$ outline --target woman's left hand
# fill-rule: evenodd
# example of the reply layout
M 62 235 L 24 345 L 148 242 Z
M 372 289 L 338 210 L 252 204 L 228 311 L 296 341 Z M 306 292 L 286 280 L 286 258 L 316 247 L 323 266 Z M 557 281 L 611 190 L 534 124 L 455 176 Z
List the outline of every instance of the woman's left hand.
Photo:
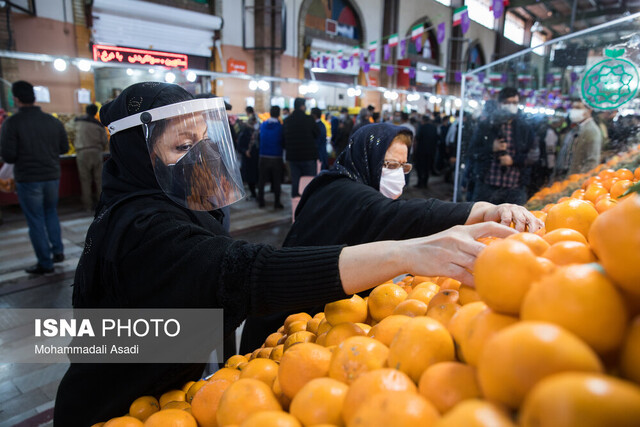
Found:
M 513 222 L 515 230 L 524 231 L 535 232 L 541 229 L 544 225 L 542 221 L 537 218 L 524 207 L 518 205 L 505 203 L 505 204 L 496 205 L 486 202 L 476 202 L 473 206 L 468 218 L 466 224 L 472 224 L 481 222 L 494 221 L 508 226 Z

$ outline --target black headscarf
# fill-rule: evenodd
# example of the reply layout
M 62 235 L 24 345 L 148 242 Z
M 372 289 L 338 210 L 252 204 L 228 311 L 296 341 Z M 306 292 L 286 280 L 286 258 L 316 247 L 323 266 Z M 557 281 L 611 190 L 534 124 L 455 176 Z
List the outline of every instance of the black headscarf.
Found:
M 101 259 L 111 260 L 116 257 L 119 246 L 120 232 L 126 228 L 129 237 L 138 230 L 144 234 L 145 224 L 138 224 L 137 219 L 147 214 L 152 214 L 162 205 L 170 203 L 187 212 L 197 224 L 209 224 L 215 220 L 214 216 L 219 220 L 222 214 L 218 211 L 212 214 L 205 212 L 193 212 L 174 203 L 164 194 L 157 182 L 141 126 L 135 126 L 112 135 L 110 139 L 111 158 L 106 162 L 103 170 L 101 199 L 96 210 L 96 218 L 89 228 L 85 242 L 85 248 L 79 262 L 74 281 L 73 305 L 76 307 L 91 306 L 98 293 L 105 291 L 103 283 L 107 282 L 96 276 L 97 266 Z M 178 85 L 155 82 L 145 82 L 129 86 L 114 100 L 104 105 L 99 112 L 102 124 L 106 126 L 115 121 L 134 114 L 160 106 L 193 99 L 192 95 Z M 143 211 L 132 212 L 124 216 L 120 215 L 118 224 L 110 231 L 110 217 L 117 208 L 125 202 L 142 197 L 152 198 Z
M 300 211 L 312 193 L 317 189 L 336 179 L 347 177 L 352 180 L 361 183 L 379 191 L 382 168 L 386 152 L 394 139 L 399 134 L 404 133 L 412 137 L 412 133 L 408 128 L 385 123 L 365 125 L 357 130 L 351 137 L 348 145 L 338 157 L 334 165 L 330 170 L 322 172 L 308 185 L 303 194 L 296 210 L 296 214 Z

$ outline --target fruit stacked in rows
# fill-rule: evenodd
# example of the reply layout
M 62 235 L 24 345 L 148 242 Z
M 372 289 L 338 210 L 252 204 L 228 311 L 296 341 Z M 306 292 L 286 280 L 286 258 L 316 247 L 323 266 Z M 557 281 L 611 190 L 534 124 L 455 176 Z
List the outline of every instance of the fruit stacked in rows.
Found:
M 637 426 L 640 421 L 640 194 L 631 194 L 600 213 L 587 197 L 591 182 L 584 192 L 539 212 L 547 228 L 538 234 L 519 233 L 505 239 L 487 238 L 474 267 L 475 289 L 449 278 L 408 276 L 395 283 L 390 281 L 375 287 L 366 299 L 357 296 L 327 304 L 323 312 L 313 316 L 303 313 L 292 315 L 251 354 L 233 356 L 211 377 L 165 393 L 158 401 L 147 395 L 133 402 L 129 416 L 106 422 L 105 427 L 129 425 L 164 426 L 474 426 Z

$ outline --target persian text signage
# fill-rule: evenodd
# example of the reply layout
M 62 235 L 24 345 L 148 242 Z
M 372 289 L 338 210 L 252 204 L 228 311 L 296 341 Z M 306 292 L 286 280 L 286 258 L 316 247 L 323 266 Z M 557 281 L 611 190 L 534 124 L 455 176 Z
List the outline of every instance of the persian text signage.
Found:
M 171 68 L 180 68 L 184 69 L 188 68 L 188 58 L 186 54 L 180 54 L 139 49 L 112 46 L 98 45 L 93 45 L 93 57 L 94 61 L 98 61 L 106 63 L 115 62 L 122 63 L 147 65 L 156 66 L 163 66 Z
M 227 72 L 232 73 L 243 74 L 247 74 L 247 63 L 244 61 L 236 60 L 232 59 L 228 59 L 227 62 Z

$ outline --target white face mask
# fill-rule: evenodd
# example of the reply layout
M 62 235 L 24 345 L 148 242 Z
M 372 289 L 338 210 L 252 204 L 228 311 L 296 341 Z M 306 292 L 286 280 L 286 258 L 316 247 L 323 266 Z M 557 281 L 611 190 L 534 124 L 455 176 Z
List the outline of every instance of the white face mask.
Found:
M 513 115 L 515 115 L 517 114 L 519 109 L 518 105 L 514 104 L 504 104 L 502 107 L 503 109 Z
M 569 118 L 572 123 L 578 123 L 582 122 L 585 118 L 586 112 L 584 109 L 571 109 L 569 112 Z
M 405 186 L 405 176 L 402 168 L 392 169 L 384 168 L 383 166 L 380 183 L 380 191 L 384 196 L 392 199 L 396 199 L 402 195 L 404 184 Z

